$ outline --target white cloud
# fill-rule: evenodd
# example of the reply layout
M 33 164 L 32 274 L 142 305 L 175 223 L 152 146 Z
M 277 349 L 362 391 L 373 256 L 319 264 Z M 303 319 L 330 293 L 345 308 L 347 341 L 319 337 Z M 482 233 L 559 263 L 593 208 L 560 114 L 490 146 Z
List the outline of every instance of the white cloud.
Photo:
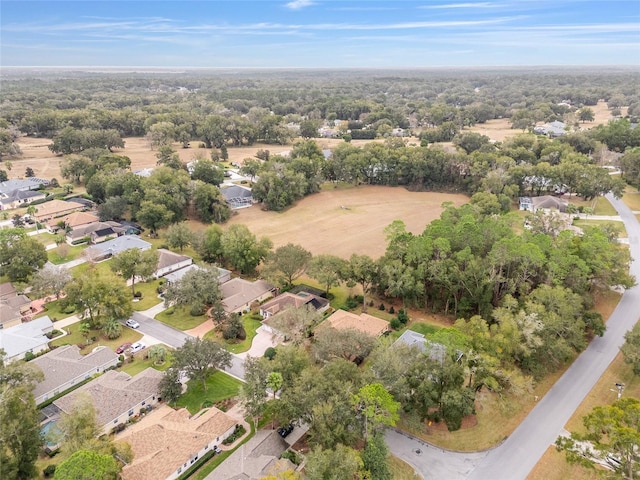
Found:
M 315 4 L 312 0 L 294 0 L 284 5 L 288 8 L 294 10 L 298 10 Z

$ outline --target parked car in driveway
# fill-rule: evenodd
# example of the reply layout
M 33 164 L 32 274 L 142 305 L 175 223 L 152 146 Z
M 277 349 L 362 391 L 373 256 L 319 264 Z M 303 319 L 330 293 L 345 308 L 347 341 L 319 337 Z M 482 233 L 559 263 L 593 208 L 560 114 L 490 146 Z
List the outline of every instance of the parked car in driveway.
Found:
M 293 430 L 294 429 L 294 425 L 292 424 L 288 424 L 278 429 L 278 434 L 283 438 L 287 437 Z
M 128 327 L 135 329 L 139 328 L 140 324 L 136 321 L 133 319 L 129 319 L 125 322 Z
M 141 342 L 136 342 L 132 344 L 130 348 L 130 353 L 133 354 L 138 352 L 146 348 L 146 345 Z
M 130 348 L 132 344 L 128 342 L 129 343 L 125 343 L 119 346 L 115 351 L 117 354 L 121 354 L 125 352 L 126 350 Z

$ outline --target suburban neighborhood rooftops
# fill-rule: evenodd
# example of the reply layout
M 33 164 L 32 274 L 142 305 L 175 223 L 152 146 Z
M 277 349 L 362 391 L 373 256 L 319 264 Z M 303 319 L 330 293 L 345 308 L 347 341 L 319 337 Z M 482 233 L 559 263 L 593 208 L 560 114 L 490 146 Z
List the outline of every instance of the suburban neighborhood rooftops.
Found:
M 146 250 L 151 248 L 151 244 L 143 240 L 136 235 L 125 235 L 114 239 L 103 242 L 88 248 L 85 250 L 85 254 L 90 258 L 102 258 L 115 255 L 127 249 L 136 248 L 142 250 Z
M 0 299 L 5 299 L 3 298 L 11 297 L 16 295 L 16 290 L 14 286 L 13 286 L 11 282 L 6 282 L 1 284 L 0 285 Z
M 224 310 L 232 312 L 237 309 L 246 304 L 252 302 L 265 295 L 274 291 L 275 287 L 267 282 L 262 280 L 251 282 L 238 277 L 228 281 L 220 286 L 223 299 L 223 304 L 226 308 Z
M 73 228 L 90 224 L 99 221 L 99 218 L 95 215 L 91 213 L 85 212 L 75 212 L 52 220 L 48 223 L 52 226 L 57 226 L 58 223 L 63 222 L 67 226 Z
M 353 329 L 375 337 L 380 336 L 389 330 L 389 323 L 382 319 L 363 313 L 358 315 L 344 310 L 337 310 L 322 323 L 318 328 L 324 328 L 331 327 L 338 330 L 346 330 Z
M 133 377 L 126 373 L 113 370 L 108 371 L 92 381 L 54 401 L 55 405 L 63 411 L 68 413 L 72 411 L 73 406 L 82 393 L 89 394 L 95 407 L 98 426 L 102 426 L 116 419 L 148 398 L 158 394 L 159 384 L 164 374 L 150 367 Z
M 51 181 L 34 177 L 29 178 L 21 179 L 11 179 L 0 183 L 0 194 L 8 194 L 16 190 L 33 190 L 37 189 L 42 185 L 48 185 Z
M 296 294 L 286 292 L 268 301 L 261 305 L 260 309 L 264 315 L 270 316 L 278 313 L 289 307 L 299 308 L 307 304 L 312 306 L 317 311 L 329 306 L 329 300 L 304 292 Z
M 155 270 L 159 270 L 178 263 L 186 261 L 191 259 L 191 257 L 184 255 L 179 254 L 166 249 L 161 248 L 157 250 L 158 254 L 158 262 Z
M 50 342 L 45 333 L 52 332 L 53 324 L 48 315 L 40 318 L 5 329 L 0 329 L 0 349 L 4 350 L 7 358 L 11 358 L 25 353 Z
M 37 206 L 37 211 L 34 215 L 35 219 L 44 220 L 70 213 L 85 208 L 82 204 L 55 199 L 41 204 Z
M 210 408 L 200 415 L 191 416 L 186 409 L 174 410 L 167 406 L 162 406 L 118 436 L 118 440 L 130 443 L 134 456 L 134 460 L 123 468 L 122 477 L 127 480 L 150 480 L 165 479 L 190 460 L 193 455 L 235 426 L 236 421 L 215 407 Z
M 69 345 L 60 347 L 31 361 L 40 368 L 44 374 L 44 380 L 36 385 L 34 392 L 34 397 L 38 397 L 46 393 L 54 390 L 60 386 L 78 377 L 94 374 L 97 367 L 117 362 L 119 356 L 110 349 L 106 347 L 99 347 L 92 352 L 84 356 L 80 354 L 80 349 L 75 345 Z
M 288 446 L 282 438 L 278 434 L 276 430 L 259 430 L 255 434 L 246 444 L 231 455 L 207 477 L 207 480 L 257 480 L 269 475 L 269 470 L 273 465 L 274 460 L 277 460 L 282 453 Z

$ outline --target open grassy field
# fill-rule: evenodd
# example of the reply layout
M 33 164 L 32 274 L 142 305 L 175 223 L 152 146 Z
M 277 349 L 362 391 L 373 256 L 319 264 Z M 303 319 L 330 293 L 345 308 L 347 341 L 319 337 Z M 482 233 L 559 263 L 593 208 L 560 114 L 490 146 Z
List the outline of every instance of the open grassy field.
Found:
M 37 177 L 46 178 L 57 178 L 59 182 L 64 183 L 60 172 L 62 157 L 54 155 L 47 147 L 53 142 L 49 139 L 21 137 L 18 142 L 23 154 L 20 158 L 12 159 L 13 168 L 8 173 L 9 178 L 17 178 L 23 175 L 27 167 L 32 167 Z M 156 150 L 151 149 L 147 140 L 141 137 L 129 137 L 124 139 L 125 145 L 124 149 L 115 149 L 114 153 L 127 156 L 132 160 L 131 170 L 137 170 L 157 166 Z M 291 145 L 272 145 L 256 144 L 248 147 L 228 147 L 229 161 L 240 164 L 246 158 L 255 156 L 256 152 L 261 149 L 269 150 L 272 155 L 291 150 Z M 184 149 L 180 143 L 174 143 L 173 147 L 178 153 L 182 161 L 188 162 L 200 157 L 211 158 L 211 149 L 199 148 L 200 141 L 191 141 L 191 148 Z M 331 148 L 344 141 L 340 139 L 317 139 L 318 145 L 322 148 Z M 352 145 L 364 145 L 370 141 L 364 140 L 353 140 Z
M 515 129 L 511 129 L 511 123 L 509 118 L 491 120 L 483 124 L 478 124 L 468 128 L 468 131 L 479 133 L 487 136 L 493 140 L 503 142 L 505 139 L 523 132 L 521 130 Z M 595 118 L 593 122 L 580 123 L 581 129 L 590 129 L 598 125 L 605 124 L 609 122 L 612 118 L 610 112 L 607 107 L 606 102 L 600 100 L 597 105 L 588 107 L 593 110 Z M 626 113 L 626 107 L 622 109 L 623 116 Z
M 304 198 L 291 208 L 283 212 L 264 211 L 256 206 L 240 210 L 227 224 L 241 223 L 247 225 L 254 234 L 271 238 L 276 248 L 291 242 L 301 245 L 314 254 L 331 254 L 347 258 L 353 253 L 366 254 L 376 258 L 382 255 L 386 248 L 384 228 L 397 219 L 403 220 L 411 233 L 421 233 L 427 224 L 440 215 L 442 202 L 451 202 L 458 207 L 468 200 L 465 195 L 430 192 L 412 192 L 400 187 L 361 186 L 348 189 L 327 190 Z

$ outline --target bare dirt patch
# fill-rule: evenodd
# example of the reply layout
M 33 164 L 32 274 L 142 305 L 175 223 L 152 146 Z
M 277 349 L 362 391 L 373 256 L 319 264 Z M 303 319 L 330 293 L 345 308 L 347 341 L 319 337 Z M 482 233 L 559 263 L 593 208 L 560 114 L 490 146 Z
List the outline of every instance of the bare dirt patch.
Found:
M 427 224 L 440 216 L 442 202 L 452 202 L 457 206 L 467 202 L 468 198 L 461 194 L 453 194 L 429 192 L 411 192 L 399 187 L 362 186 L 355 188 L 324 191 L 302 199 L 298 204 L 284 212 L 263 211 L 257 206 L 239 210 L 228 224 L 244 223 L 255 235 L 269 237 L 276 247 L 292 242 L 303 246 L 314 254 L 331 254 L 347 258 L 353 253 L 366 254 L 376 258 L 384 254 L 386 246 L 384 228 L 397 218 L 404 221 L 408 231 L 417 234 L 422 232 Z

